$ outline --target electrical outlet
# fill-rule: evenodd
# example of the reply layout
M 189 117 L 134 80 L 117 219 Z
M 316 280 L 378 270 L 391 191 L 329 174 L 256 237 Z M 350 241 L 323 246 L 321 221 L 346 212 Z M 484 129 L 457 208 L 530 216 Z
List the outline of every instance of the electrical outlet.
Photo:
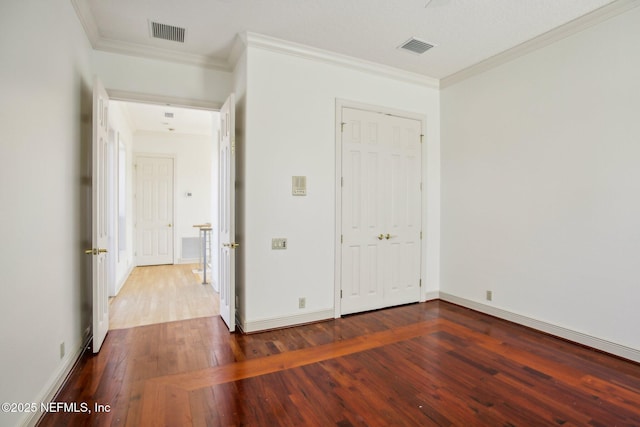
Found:
M 306 307 L 306 298 L 302 297 L 300 298 L 299 299 L 299 309 L 302 309 Z
M 492 301 L 492 291 L 488 290 L 486 292 L 486 300 L 488 301 Z
M 63 359 L 65 355 L 65 342 L 61 342 L 59 347 L 60 359 Z

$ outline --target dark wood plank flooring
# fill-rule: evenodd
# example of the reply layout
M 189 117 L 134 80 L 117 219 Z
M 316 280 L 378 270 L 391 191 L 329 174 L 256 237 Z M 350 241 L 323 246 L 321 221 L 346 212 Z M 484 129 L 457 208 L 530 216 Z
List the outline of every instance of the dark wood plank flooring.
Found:
M 535 331 L 441 301 L 435 301 L 349 316 L 320 323 L 249 335 L 229 334 L 218 316 L 110 331 L 99 355 L 85 354 L 55 401 L 86 403 L 93 413 L 58 412 L 44 415 L 39 426 L 418 426 L 640 426 L 640 366 Z M 93 412 L 95 404 L 109 405 L 109 412 Z

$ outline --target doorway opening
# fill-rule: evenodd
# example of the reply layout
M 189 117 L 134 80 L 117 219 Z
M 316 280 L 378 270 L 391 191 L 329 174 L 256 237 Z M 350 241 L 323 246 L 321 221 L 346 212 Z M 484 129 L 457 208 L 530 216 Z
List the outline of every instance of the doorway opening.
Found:
M 110 260 L 113 273 L 109 286 L 111 329 L 215 315 L 219 314 L 219 299 L 217 277 L 217 257 L 210 256 L 204 264 L 202 234 L 196 225 L 217 224 L 218 202 L 218 177 L 219 111 L 129 101 L 109 100 L 109 121 L 112 137 L 110 186 L 112 247 Z M 218 246 L 217 235 L 211 233 L 208 243 L 212 249 Z M 207 279 L 203 280 L 203 268 L 207 268 Z

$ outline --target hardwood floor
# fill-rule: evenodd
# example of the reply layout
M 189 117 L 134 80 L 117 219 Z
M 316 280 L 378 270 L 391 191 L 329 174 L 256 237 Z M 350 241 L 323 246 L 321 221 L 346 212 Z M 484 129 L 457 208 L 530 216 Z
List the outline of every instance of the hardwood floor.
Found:
M 441 301 L 435 301 L 349 316 L 320 323 L 248 335 L 229 334 L 219 316 L 111 331 L 98 355 L 85 354 L 55 401 L 109 405 L 109 413 L 49 413 L 40 421 L 40 426 L 85 425 L 108 426 L 398 426 L 585 426 L 640 426 L 640 365 L 572 344 L 535 331 Z
M 202 278 L 193 272 L 197 265 L 184 264 L 141 267 L 135 268 L 117 296 L 110 301 L 110 329 L 117 329 L 182 320 L 219 315 L 219 298 L 210 285 L 202 285 Z

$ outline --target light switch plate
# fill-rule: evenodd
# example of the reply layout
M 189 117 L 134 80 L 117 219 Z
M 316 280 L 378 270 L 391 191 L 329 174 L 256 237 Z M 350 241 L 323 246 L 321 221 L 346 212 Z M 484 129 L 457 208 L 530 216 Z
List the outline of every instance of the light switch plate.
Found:
M 306 196 L 307 193 L 306 176 L 293 176 L 292 179 L 292 195 L 297 196 Z
M 272 238 L 272 249 L 277 250 L 287 249 L 287 239 L 285 238 Z

